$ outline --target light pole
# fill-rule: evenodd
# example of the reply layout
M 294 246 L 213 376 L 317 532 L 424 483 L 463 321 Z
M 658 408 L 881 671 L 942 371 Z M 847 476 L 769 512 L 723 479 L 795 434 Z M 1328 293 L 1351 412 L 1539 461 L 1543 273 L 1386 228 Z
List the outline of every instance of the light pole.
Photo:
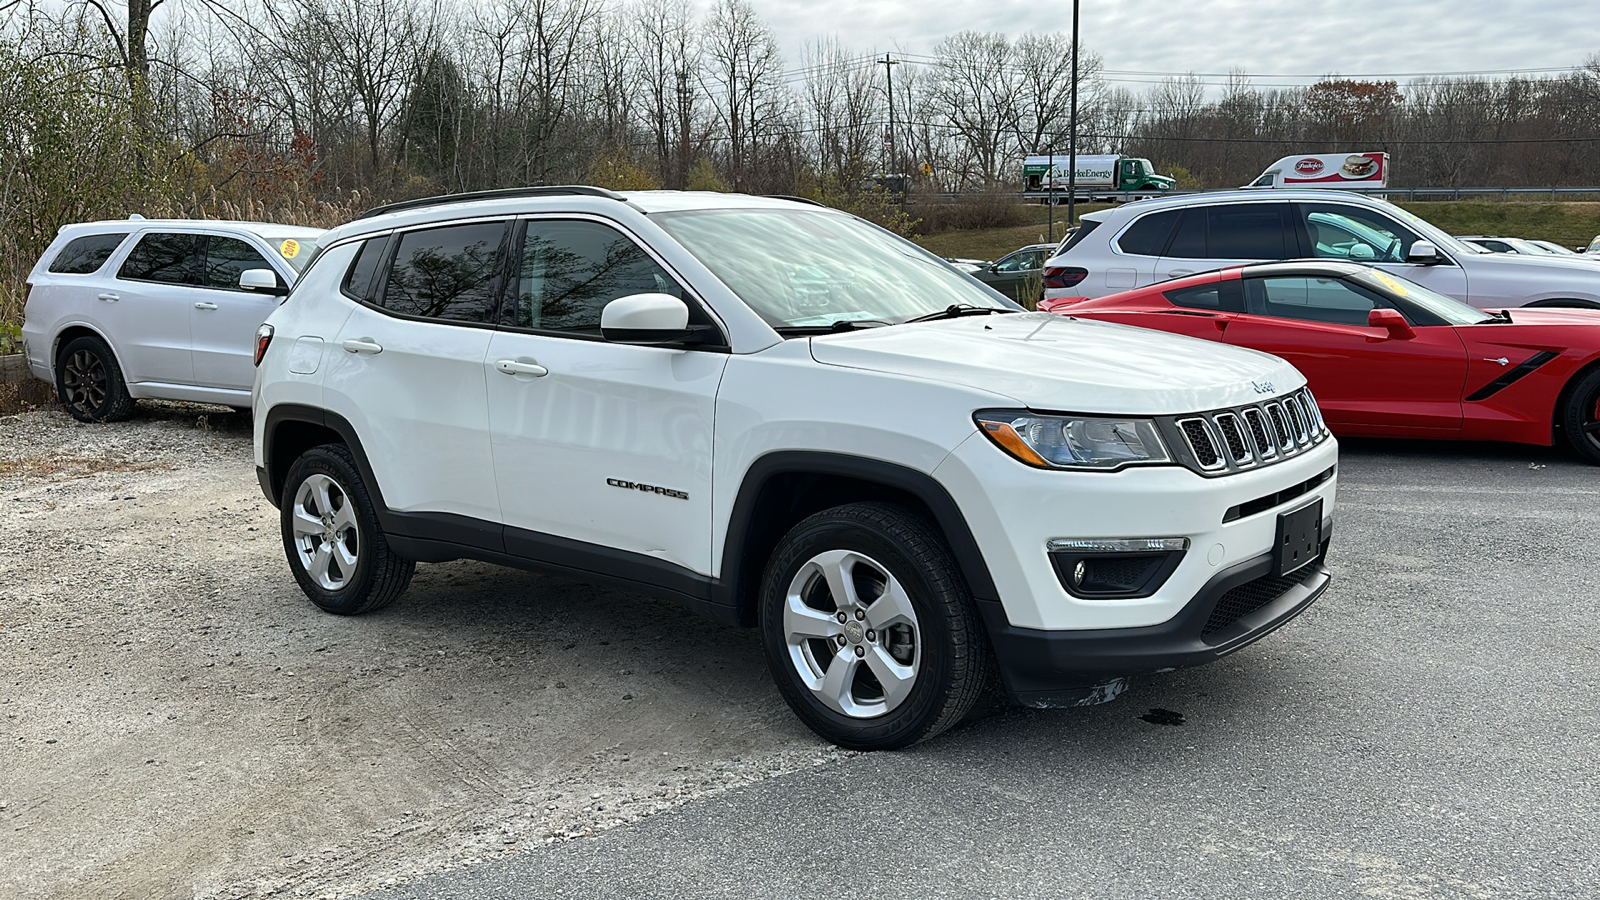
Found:
M 1069 131 L 1069 209 L 1068 228 L 1075 224 L 1075 205 L 1076 193 L 1075 189 L 1077 134 L 1079 40 L 1079 0 L 1073 0 L 1071 36 L 1072 40 L 1071 57 L 1071 71 Z

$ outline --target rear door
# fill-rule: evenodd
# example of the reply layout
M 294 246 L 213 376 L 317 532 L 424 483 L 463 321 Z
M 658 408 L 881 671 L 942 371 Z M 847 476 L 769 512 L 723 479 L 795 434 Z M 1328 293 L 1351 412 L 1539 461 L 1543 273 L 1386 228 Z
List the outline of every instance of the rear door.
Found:
M 1289 215 L 1289 204 L 1281 201 L 1268 202 L 1216 204 L 1185 209 L 1156 268 L 1161 279 L 1175 278 L 1196 272 L 1254 262 L 1275 260 L 1299 256 L 1299 250 Z
M 140 235 L 105 290 L 98 291 L 99 319 L 114 345 L 125 379 L 130 383 L 193 385 L 191 315 L 204 272 L 205 234 L 170 231 L 148 231 Z
M 1299 276 L 1272 276 L 1242 278 L 1247 310 L 1228 324 L 1224 337 L 1228 343 L 1272 353 L 1294 364 L 1306 377 L 1328 424 L 1346 432 L 1445 437 L 1460 431 L 1462 416 L 1461 395 L 1467 367 L 1466 348 L 1450 326 L 1416 326 L 1413 339 L 1391 338 L 1387 329 L 1367 327 L 1367 316 L 1374 307 L 1394 308 L 1384 297 L 1341 279 Z
M 499 509 L 490 454 L 484 360 L 497 316 L 503 280 L 503 252 L 510 224 L 504 220 L 485 220 L 445 226 L 423 227 L 367 241 L 352 264 L 342 290 L 358 302 L 336 338 L 323 383 L 325 406 L 347 418 L 359 433 L 387 507 L 421 517 L 411 531 L 499 550 Z

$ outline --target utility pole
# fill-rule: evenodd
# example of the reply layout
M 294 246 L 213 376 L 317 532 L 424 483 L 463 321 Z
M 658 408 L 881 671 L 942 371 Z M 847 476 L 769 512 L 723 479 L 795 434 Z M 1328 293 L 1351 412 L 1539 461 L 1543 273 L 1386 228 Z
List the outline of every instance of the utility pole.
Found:
M 1075 186 L 1077 138 L 1079 52 L 1079 0 L 1072 0 L 1072 26 L 1070 116 L 1069 121 L 1069 171 L 1068 228 L 1075 224 L 1075 205 L 1076 193 Z
M 888 170 L 884 174 L 888 176 L 896 174 L 897 170 L 895 140 L 895 110 L 893 94 L 892 66 L 899 64 L 886 52 L 884 58 L 877 61 L 886 67 L 887 88 L 889 113 L 888 117 L 889 129 L 888 137 L 889 153 Z M 903 199 L 903 189 L 901 193 Z

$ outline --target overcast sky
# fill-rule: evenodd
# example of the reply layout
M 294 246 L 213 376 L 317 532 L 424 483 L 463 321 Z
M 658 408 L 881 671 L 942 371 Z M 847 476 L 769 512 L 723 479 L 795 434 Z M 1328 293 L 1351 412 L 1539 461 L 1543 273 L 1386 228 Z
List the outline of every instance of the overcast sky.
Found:
M 1600 0 L 1390 0 L 1294 0 L 1081 0 L 1082 48 L 1102 55 L 1107 70 L 1206 73 L 1241 68 L 1254 75 L 1370 75 L 1382 73 L 1455 72 L 1578 66 L 1600 51 Z M 750 0 L 754 8 L 778 38 L 789 70 L 801 67 L 803 46 L 819 37 L 835 35 L 846 48 L 864 53 L 900 50 L 928 55 L 942 37 L 965 29 L 1019 35 L 1028 31 L 1070 31 L 1071 0 Z M 1110 76 L 1120 84 L 1141 92 L 1140 76 Z M 1257 77 L 1257 83 L 1309 84 L 1309 80 Z

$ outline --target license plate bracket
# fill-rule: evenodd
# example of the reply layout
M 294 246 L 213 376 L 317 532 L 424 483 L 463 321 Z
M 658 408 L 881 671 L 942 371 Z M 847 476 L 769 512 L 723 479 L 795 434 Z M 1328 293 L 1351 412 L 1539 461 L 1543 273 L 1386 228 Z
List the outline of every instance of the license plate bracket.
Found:
M 1282 577 L 1291 574 L 1312 563 L 1318 556 L 1322 542 L 1323 504 L 1320 498 L 1310 504 L 1293 511 L 1278 514 L 1274 560 L 1273 575 Z

